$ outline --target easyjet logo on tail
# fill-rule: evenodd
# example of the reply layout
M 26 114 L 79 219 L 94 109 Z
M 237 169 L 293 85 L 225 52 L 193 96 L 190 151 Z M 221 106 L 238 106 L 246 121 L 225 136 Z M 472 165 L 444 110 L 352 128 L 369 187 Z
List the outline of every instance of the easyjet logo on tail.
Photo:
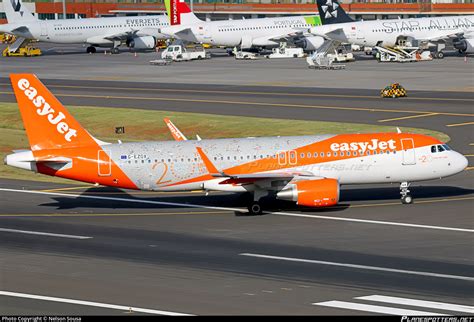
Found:
M 71 142 L 73 137 L 77 137 L 77 130 L 71 128 L 66 121 L 66 116 L 61 112 L 56 113 L 56 112 L 45 99 L 42 95 L 38 95 L 37 89 L 30 85 L 30 82 L 26 79 L 22 78 L 17 83 L 18 87 L 33 104 L 37 109 L 36 111 L 39 116 L 46 117 L 50 124 L 55 125 L 56 129 L 59 134 L 63 135 L 66 141 Z
M 396 150 L 395 140 L 391 139 L 387 141 L 380 141 L 377 139 L 373 139 L 369 142 L 362 142 L 340 143 L 334 143 L 330 145 L 331 151 L 362 151 L 363 154 L 368 150 L 387 150 L 385 149 Z

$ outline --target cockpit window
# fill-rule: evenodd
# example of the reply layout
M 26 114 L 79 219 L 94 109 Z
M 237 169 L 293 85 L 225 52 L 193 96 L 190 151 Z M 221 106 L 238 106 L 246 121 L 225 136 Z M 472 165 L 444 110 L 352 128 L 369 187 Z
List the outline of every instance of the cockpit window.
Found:
M 438 152 L 442 152 L 446 150 L 442 147 L 444 146 L 439 145 L 437 146 Z
M 431 153 L 436 153 L 436 146 L 431 146 Z
M 445 145 L 442 145 L 446 151 L 451 151 L 452 150 L 448 145 L 444 144 Z

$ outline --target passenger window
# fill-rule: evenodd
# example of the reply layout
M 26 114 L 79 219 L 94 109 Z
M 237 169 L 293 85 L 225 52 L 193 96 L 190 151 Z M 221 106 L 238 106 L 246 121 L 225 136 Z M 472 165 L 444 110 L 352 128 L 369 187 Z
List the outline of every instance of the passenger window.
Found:
M 320 155 L 322 157 L 324 157 L 324 152 L 321 152 Z
M 436 146 L 431 146 L 431 153 L 436 153 Z

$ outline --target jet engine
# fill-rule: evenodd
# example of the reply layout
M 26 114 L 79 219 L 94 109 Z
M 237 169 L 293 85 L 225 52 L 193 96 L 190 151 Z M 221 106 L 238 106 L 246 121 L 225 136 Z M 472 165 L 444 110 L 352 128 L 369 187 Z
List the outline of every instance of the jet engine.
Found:
M 324 43 L 324 39 L 322 37 L 316 36 L 312 36 L 310 37 L 305 37 L 295 41 L 295 45 L 299 47 L 303 48 L 304 51 L 312 51 L 316 50 Z
M 291 183 L 283 190 L 277 193 L 277 199 L 292 201 L 296 202 L 299 205 L 311 207 L 324 207 L 336 205 L 339 200 L 339 184 L 337 180 L 325 178 L 326 179 L 308 180 L 303 180 Z
M 247 35 L 244 35 L 241 40 L 241 44 L 240 45 L 241 49 L 248 49 L 252 47 L 253 41 L 252 37 Z
M 474 50 L 474 39 L 458 38 L 454 40 L 453 39 L 453 44 L 454 48 L 464 53 L 472 53 Z
M 126 45 L 131 48 L 138 49 L 151 49 L 155 48 L 156 44 L 156 39 L 152 36 L 144 36 L 140 37 L 136 37 L 129 40 L 127 40 Z

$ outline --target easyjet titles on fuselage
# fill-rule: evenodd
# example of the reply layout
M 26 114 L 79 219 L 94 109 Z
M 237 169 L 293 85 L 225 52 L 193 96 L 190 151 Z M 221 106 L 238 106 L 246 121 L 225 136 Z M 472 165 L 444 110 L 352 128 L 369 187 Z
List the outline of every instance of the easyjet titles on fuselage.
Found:
M 329 146 L 332 151 L 362 151 L 364 154 L 368 150 L 385 150 L 387 149 L 392 150 L 396 150 L 395 140 L 392 139 L 387 141 L 380 141 L 377 139 L 372 139 L 371 142 L 362 142 L 340 143 L 334 143 Z

